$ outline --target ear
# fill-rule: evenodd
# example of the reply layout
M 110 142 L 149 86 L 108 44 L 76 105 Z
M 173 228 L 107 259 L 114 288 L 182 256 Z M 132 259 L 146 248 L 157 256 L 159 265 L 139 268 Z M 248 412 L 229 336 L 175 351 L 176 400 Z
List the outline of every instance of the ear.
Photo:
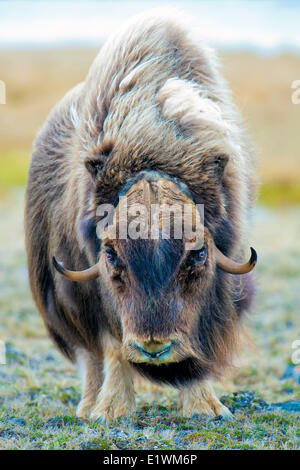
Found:
M 84 251 L 87 247 L 96 258 L 97 253 L 101 250 L 101 240 L 97 237 L 96 230 L 96 223 L 95 218 L 91 217 L 91 215 L 86 214 L 81 217 L 77 222 L 77 239 L 79 243 L 80 248 Z
M 223 176 L 225 169 L 226 166 L 229 160 L 229 156 L 225 154 L 221 154 L 217 156 L 216 156 L 214 160 L 215 169 L 215 173 L 220 180 Z
M 229 160 L 229 156 L 227 154 L 219 153 L 208 155 L 204 157 L 201 162 L 201 166 L 200 171 L 209 176 L 209 178 L 215 181 L 216 183 L 221 182 L 226 168 L 226 166 Z
M 86 159 L 84 163 L 86 168 L 94 179 L 96 179 L 99 175 L 104 165 L 104 161 L 98 155 L 98 157 Z

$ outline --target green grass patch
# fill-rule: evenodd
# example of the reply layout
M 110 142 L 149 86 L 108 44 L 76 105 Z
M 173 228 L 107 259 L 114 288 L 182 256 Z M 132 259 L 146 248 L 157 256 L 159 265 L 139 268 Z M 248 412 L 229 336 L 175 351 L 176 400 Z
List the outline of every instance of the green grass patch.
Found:
M 262 183 L 259 189 L 259 202 L 264 205 L 272 207 L 281 206 L 300 205 L 300 183 L 282 183 L 270 182 L 268 183 Z
M 0 154 L 0 186 L 1 190 L 6 190 L 12 187 L 26 184 L 28 170 L 30 162 L 30 157 L 27 153 L 20 150 L 12 150 Z

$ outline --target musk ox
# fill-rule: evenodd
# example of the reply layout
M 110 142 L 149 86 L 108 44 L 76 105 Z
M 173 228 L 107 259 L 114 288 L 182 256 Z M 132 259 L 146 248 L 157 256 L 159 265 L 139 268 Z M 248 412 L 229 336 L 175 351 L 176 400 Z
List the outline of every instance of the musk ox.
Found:
M 252 248 L 250 261 L 244 263 L 250 212 L 255 196 L 255 182 L 252 151 L 212 51 L 192 38 L 187 28 L 178 21 L 178 15 L 159 11 L 138 16 L 107 41 L 92 65 L 85 80 L 70 91 L 53 109 L 35 140 L 26 194 L 25 226 L 30 283 L 34 299 L 54 343 L 67 358 L 78 364 L 83 380 L 82 398 L 77 409 L 77 416 L 88 415 L 108 421 L 131 412 L 135 403 L 133 383 L 133 371 L 151 380 L 179 388 L 179 407 L 185 417 L 200 413 L 230 417 L 230 411 L 217 399 L 210 381 L 219 378 L 232 361 L 241 331 L 241 319 L 249 307 L 253 291 L 250 272 L 256 263 L 256 253 Z M 174 236 L 174 227 L 183 224 L 183 208 L 190 209 L 190 238 L 185 233 L 180 237 Z M 115 208 L 112 219 L 97 230 L 105 218 L 97 209 L 108 206 Z M 121 236 L 122 230 L 137 222 L 135 216 L 138 220 L 140 236 Z M 152 236 L 153 220 L 147 211 L 158 204 L 160 208 L 156 222 L 156 236 Z M 169 208 L 176 206 L 169 218 L 172 233 L 167 236 L 163 227 Z M 199 204 L 204 206 L 204 217 L 200 217 Z M 127 203 L 126 209 L 120 205 L 125 198 Z

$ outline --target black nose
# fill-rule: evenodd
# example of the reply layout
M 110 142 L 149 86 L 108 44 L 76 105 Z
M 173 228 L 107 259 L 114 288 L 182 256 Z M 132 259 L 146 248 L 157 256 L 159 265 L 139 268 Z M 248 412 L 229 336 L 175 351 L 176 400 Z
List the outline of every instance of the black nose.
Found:
M 153 359 L 159 359 L 165 356 L 170 352 L 171 346 L 171 342 L 163 344 L 156 345 L 158 344 L 156 344 L 150 343 L 142 345 L 138 343 L 135 343 L 135 345 L 143 355 L 144 355 L 148 358 Z

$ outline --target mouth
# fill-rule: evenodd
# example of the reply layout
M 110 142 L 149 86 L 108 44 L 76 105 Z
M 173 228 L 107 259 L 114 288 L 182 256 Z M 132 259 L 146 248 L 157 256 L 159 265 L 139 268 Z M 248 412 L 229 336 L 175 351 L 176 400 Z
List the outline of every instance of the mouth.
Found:
M 123 345 L 123 354 L 129 362 L 142 364 L 143 363 L 153 364 L 153 366 L 171 363 L 177 363 L 189 357 L 193 357 L 196 355 L 188 342 L 178 338 L 170 338 L 166 341 L 150 340 L 152 341 L 139 341 L 135 338 L 128 338 Z
M 166 345 L 165 344 L 163 348 L 157 351 L 153 351 L 145 350 L 142 346 L 138 345 L 136 345 L 136 347 L 145 359 L 148 361 L 149 359 L 154 361 L 160 359 L 164 358 L 165 360 L 168 355 L 169 355 L 171 348 L 171 343 L 170 343 Z

